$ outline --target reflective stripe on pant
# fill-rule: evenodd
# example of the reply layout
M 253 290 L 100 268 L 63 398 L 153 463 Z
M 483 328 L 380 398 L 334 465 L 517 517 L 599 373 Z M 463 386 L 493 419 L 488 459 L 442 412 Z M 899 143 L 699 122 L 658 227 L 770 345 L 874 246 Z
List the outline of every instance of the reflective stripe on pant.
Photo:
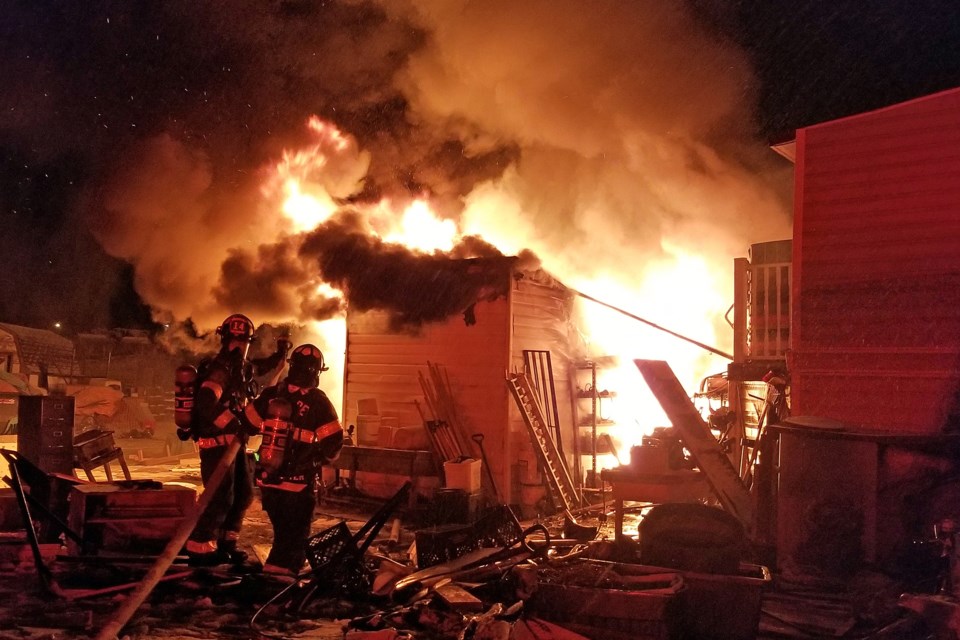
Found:
M 240 531 L 244 515 L 253 500 L 252 475 L 245 448 L 241 447 L 233 463 L 214 493 L 206 509 L 200 517 L 190 537 L 191 541 L 201 543 L 218 540 L 224 537 L 223 533 L 228 531 L 236 533 Z M 199 450 L 201 477 L 205 486 L 216 468 L 225 451 L 224 446 Z
M 297 574 L 303 568 L 306 558 L 306 544 L 310 533 L 316 499 L 312 484 L 299 492 L 293 492 L 261 486 L 261 497 L 263 509 L 268 515 L 273 528 L 273 545 L 265 563 L 288 569 Z

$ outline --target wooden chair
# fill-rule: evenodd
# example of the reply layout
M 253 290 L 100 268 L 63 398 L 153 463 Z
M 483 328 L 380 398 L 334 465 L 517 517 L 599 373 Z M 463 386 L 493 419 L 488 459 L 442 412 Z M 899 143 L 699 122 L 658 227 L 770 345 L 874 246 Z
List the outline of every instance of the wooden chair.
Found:
M 82 468 L 90 481 L 95 481 L 93 470 L 103 467 L 107 480 L 112 482 L 113 478 L 110 462 L 118 461 L 126 480 L 131 480 L 131 476 L 121 448 L 115 445 L 112 431 L 91 430 L 80 433 L 74 440 L 74 468 Z

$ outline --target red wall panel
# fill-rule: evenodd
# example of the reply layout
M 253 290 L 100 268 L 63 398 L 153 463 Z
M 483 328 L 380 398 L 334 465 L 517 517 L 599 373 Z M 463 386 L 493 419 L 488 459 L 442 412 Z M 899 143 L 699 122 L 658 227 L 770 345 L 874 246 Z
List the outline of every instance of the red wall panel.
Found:
M 868 430 L 933 434 L 943 430 L 960 388 L 960 97 L 960 90 L 952 90 L 873 112 L 798 130 L 795 203 L 793 351 L 793 413 L 827 417 Z

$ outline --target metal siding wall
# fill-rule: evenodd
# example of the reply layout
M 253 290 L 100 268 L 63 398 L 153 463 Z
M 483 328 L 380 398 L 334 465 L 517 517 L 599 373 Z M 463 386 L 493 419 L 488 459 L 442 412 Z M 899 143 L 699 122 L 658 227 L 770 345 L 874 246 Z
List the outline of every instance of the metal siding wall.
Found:
M 381 415 L 399 415 L 401 426 L 423 425 L 414 403 L 415 398 L 426 409 L 417 371 L 428 375 L 427 362 L 442 365 L 447 372 L 467 438 L 473 433 L 484 433 L 484 446 L 499 487 L 506 487 L 509 467 L 502 462 L 509 457 L 506 425 L 509 395 L 503 377 L 509 363 L 509 301 L 504 297 L 491 302 L 480 302 L 475 305 L 476 324 L 468 327 L 461 316 L 452 317 L 445 322 L 427 325 L 418 336 L 386 333 L 386 316 L 378 312 L 348 315 L 345 389 L 343 410 L 346 424 L 356 424 L 358 399 L 376 398 Z
M 940 432 L 958 394 L 960 351 L 960 90 L 954 90 L 874 112 L 811 127 L 798 132 L 795 233 L 793 413 L 828 417 L 867 429 L 916 433 Z
M 573 431 L 572 425 L 570 380 L 569 369 L 570 357 L 568 350 L 570 342 L 568 334 L 572 303 L 569 292 L 559 284 L 554 286 L 538 282 L 528 277 L 518 280 L 512 291 L 512 339 L 511 370 L 524 370 L 523 350 L 550 351 L 561 433 L 568 464 L 572 462 L 571 458 Z M 537 473 L 537 459 L 519 410 L 511 397 L 510 402 L 509 424 L 511 431 L 516 435 L 518 458 L 521 465 L 516 483 L 534 484 Z

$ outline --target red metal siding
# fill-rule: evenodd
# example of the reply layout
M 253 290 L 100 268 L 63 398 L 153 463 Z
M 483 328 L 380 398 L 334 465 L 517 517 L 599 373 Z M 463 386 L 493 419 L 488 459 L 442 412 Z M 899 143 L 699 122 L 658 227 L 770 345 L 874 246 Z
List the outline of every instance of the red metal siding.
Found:
M 941 431 L 960 386 L 960 91 L 953 90 L 870 113 L 807 128 L 798 132 L 795 204 L 793 354 L 793 413 L 823 416 L 870 430 L 927 434 Z

